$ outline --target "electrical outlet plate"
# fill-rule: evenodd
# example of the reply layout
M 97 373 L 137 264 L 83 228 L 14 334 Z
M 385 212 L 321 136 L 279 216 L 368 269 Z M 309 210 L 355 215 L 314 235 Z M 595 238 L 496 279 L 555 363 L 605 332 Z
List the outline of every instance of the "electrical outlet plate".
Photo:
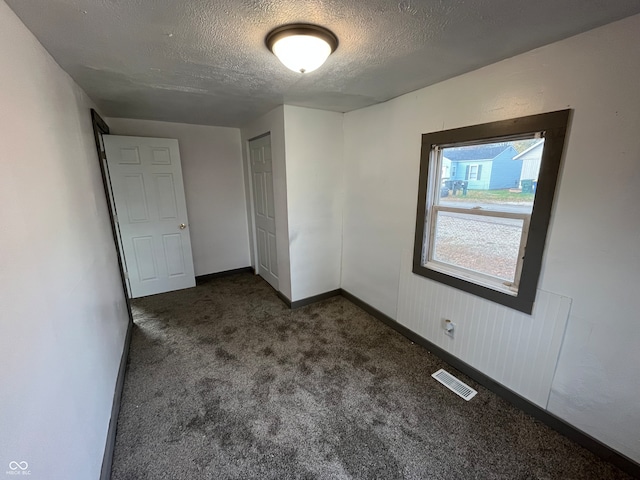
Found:
M 446 335 L 453 339 L 455 335 L 456 325 L 456 324 L 447 319 L 443 319 L 443 326 L 445 335 Z

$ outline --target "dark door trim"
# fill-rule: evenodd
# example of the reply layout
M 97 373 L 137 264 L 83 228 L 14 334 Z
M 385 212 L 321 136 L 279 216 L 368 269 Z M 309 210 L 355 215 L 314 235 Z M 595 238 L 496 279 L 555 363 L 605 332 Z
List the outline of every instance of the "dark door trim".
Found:
M 105 197 L 107 204 L 113 239 L 117 255 L 118 263 L 123 291 L 125 295 L 130 324 L 133 324 L 133 319 L 130 301 L 127 287 L 123 256 L 119 246 L 117 225 L 114 217 L 115 207 L 112 205 L 109 193 L 110 188 L 109 177 L 105 167 L 106 153 L 102 148 L 101 135 L 110 133 L 110 129 L 106 123 L 94 109 L 91 109 L 91 114 L 94 136 L 98 157 Z
M 106 154 L 102 147 L 103 143 L 101 139 L 103 134 L 109 134 L 109 127 L 95 110 L 91 108 L 91 114 L 94 136 L 104 191 L 118 263 L 123 291 L 125 298 L 129 320 L 114 392 L 112 408 L 101 469 L 100 480 L 108 480 L 111 476 L 111 472 L 115 441 L 116 430 L 127 362 L 132 333 L 133 321 L 132 310 L 127 288 L 124 264 L 118 241 L 118 230 L 114 216 L 115 209 L 111 202 L 109 177 L 105 166 Z

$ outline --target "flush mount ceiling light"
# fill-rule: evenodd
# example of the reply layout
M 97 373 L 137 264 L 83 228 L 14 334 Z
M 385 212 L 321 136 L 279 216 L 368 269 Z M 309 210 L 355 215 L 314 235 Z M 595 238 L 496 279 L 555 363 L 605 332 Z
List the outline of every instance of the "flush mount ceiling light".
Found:
M 338 45 L 338 39 L 332 32 L 325 28 L 309 24 L 290 24 L 276 28 L 267 35 L 265 42 L 270 51 L 288 68 L 298 73 L 307 73 L 317 69 L 325 62 L 329 55 L 335 51 Z

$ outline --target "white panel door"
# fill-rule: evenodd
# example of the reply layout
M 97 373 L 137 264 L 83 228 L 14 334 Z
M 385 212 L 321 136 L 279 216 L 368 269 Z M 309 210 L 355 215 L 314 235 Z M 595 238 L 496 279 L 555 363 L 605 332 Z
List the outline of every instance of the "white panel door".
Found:
M 107 164 L 121 239 L 123 255 L 132 298 L 187 288 L 195 286 L 195 280 L 181 166 L 177 140 L 125 136 L 103 135 L 107 159 Z
M 276 244 L 275 213 L 270 136 L 268 135 L 249 142 L 251 170 L 254 205 L 254 214 L 256 233 L 257 253 L 256 272 L 278 291 L 278 274 Z

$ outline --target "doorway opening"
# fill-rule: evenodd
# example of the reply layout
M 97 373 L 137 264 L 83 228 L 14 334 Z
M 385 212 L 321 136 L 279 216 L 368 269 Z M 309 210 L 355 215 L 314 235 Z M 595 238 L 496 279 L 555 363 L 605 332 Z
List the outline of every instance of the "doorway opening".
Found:
M 114 207 L 112 199 L 112 194 L 106 162 L 106 152 L 104 146 L 103 135 L 109 134 L 110 130 L 107 124 L 95 110 L 91 108 L 91 116 L 94 135 L 103 186 L 107 203 L 107 208 L 115 247 L 117 255 L 118 266 L 123 290 L 125 296 L 130 325 L 133 324 L 133 317 L 130 299 L 130 295 L 126 275 L 126 269 L 121 249 L 121 245 L 118 227 L 114 214 Z
M 96 112 L 92 112 L 102 175 L 123 282 L 128 298 L 137 298 L 196 286 L 195 277 L 178 140 L 173 139 L 114 135 L 110 134 L 108 127 Z

